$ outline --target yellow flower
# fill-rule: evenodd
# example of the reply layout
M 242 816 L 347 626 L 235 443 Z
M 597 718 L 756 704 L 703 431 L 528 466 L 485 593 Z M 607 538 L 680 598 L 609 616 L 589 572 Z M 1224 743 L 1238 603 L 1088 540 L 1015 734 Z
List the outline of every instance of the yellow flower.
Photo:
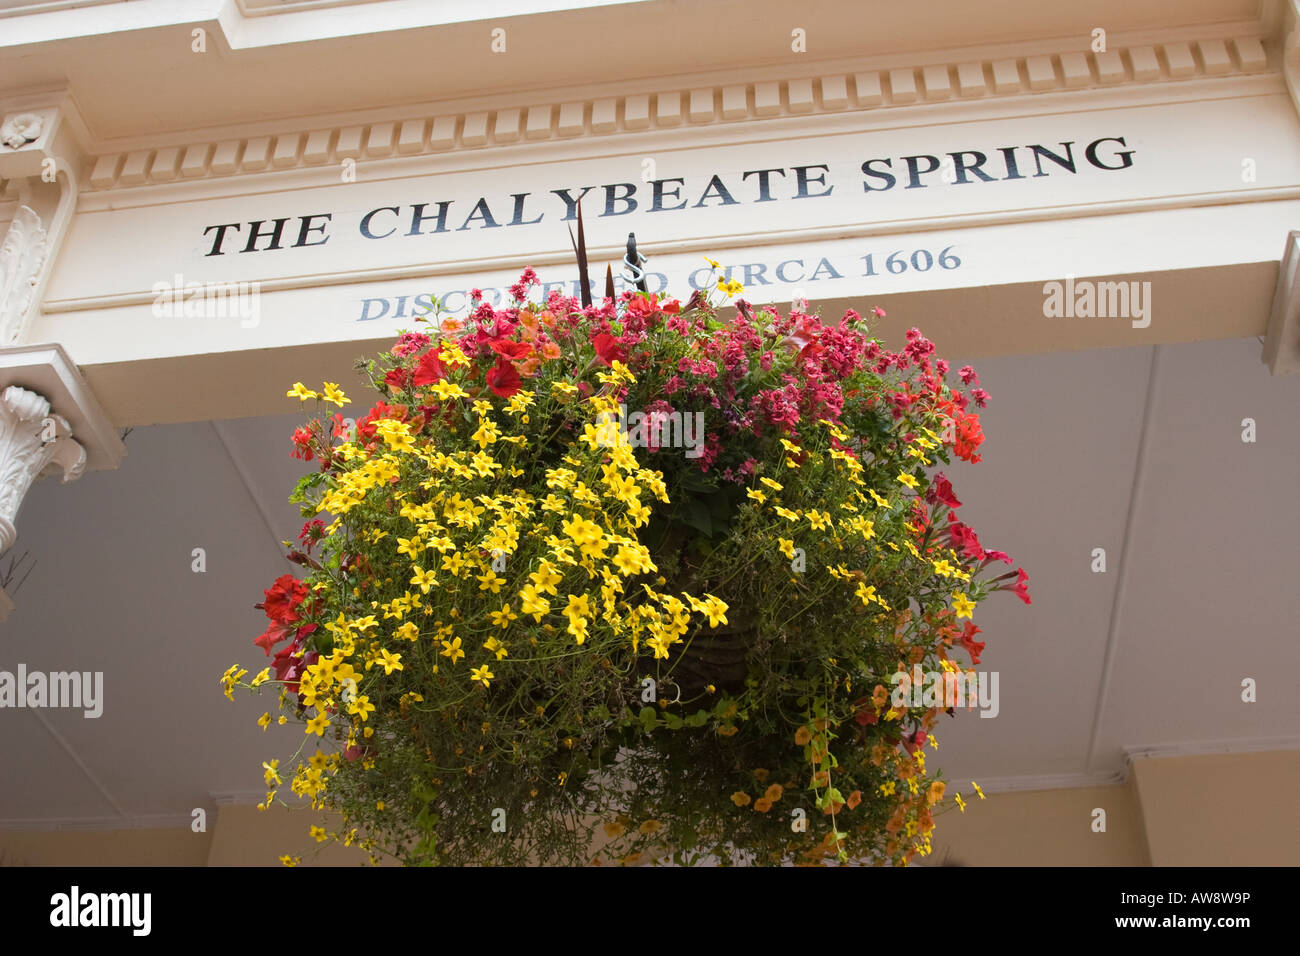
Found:
M 315 826 L 309 827 L 309 835 L 318 842 L 325 842 L 328 837 L 327 831 L 323 827 Z
M 320 398 L 317 392 L 307 389 L 302 382 L 296 382 L 286 394 L 288 398 L 297 397 L 304 401 L 314 398 Z
M 963 592 L 955 592 L 953 595 L 953 609 L 957 619 L 964 618 L 972 618 L 972 613 L 976 606 Z
M 760 504 L 766 502 L 766 496 L 763 492 L 756 489 L 747 489 L 747 497 L 760 503 Z
M 349 401 L 336 383 L 325 382 L 324 387 L 325 391 L 323 396 L 324 400 L 335 404 L 340 407 L 344 406 Z
M 445 640 L 441 641 L 443 649 L 440 653 L 443 656 L 449 657 L 453 664 L 459 659 L 464 657 L 465 653 L 461 648 L 462 642 L 461 638 L 457 637 L 450 641 Z
M 268 711 L 267 713 L 265 713 L 258 719 L 257 724 L 265 731 L 269 726 L 272 719 Z
M 961 812 L 964 813 L 965 807 L 966 805 L 961 794 L 959 793 L 955 796 L 955 800 Z
M 980 787 L 976 782 L 972 781 L 972 785 L 980 798 L 981 799 L 985 799 L 985 795 Z
M 417 627 L 411 622 L 406 622 L 393 633 L 396 638 L 413 642 L 417 641 L 419 632 Z
M 472 680 L 481 682 L 485 688 L 490 686 L 490 682 L 495 676 L 490 670 L 488 665 L 486 664 L 480 667 L 472 669 L 471 676 Z
M 743 807 L 749 805 L 751 802 L 751 797 L 742 791 L 736 791 L 730 796 L 731 801 L 738 807 Z
M 760 482 L 772 489 L 776 491 L 779 491 L 783 490 L 783 485 L 767 477 L 760 477 Z
M 782 538 L 778 537 L 778 547 L 782 554 L 789 559 L 794 559 L 794 544 L 792 540 Z
M 705 261 L 709 263 L 714 269 L 721 268 L 718 262 L 706 256 Z
M 916 478 L 908 474 L 900 472 L 897 478 L 897 480 L 912 489 L 918 488 L 919 483 Z
M 517 620 L 517 615 L 513 614 L 509 603 L 505 603 L 499 611 L 490 612 L 490 617 L 494 624 L 504 629 L 509 627 L 510 622 Z
M 496 655 L 496 659 L 500 660 L 508 656 L 507 645 L 493 636 L 488 639 L 482 646 Z
M 309 734 L 314 733 L 319 736 L 323 736 L 324 732 L 329 722 L 323 712 L 319 712 L 306 722 L 305 733 Z
M 412 566 L 415 573 L 409 582 L 420 587 L 422 593 L 427 594 L 429 590 L 436 582 L 435 573 L 431 570 L 425 571 L 416 566 Z
M 298 865 L 301 861 L 299 857 L 287 855 L 279 856 L 279 860 L 283 865 L 291 867 Z

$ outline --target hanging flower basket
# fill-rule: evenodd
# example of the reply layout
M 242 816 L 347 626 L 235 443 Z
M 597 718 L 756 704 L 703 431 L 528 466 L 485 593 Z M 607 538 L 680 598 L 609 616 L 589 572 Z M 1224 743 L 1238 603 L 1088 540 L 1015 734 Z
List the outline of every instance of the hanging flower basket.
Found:
M 976 462 L 983 435 L 972 407 L 988 400 L 969 367 L 955 377 L 915 329 L 902 352 L 885 350 L 856 311 L 829 325 L 803 307 L 784 315 L 737 300 L 735 317 L 723 319 L 713 298 L 739 294 L 739 284 L 720 277 L 717 292 L 682 301 L 631 292 L 588 307 L 555 292 L 540 301 L 529 269 L 502 310 L 475 298 L 466 321 L 434 312 L 384 354 L 358 364 L 383 398 L 356 421 L 342 417 L 348 399 L 335 384 L 288 394 L 326 407 L 292 435 L 295 456 L 315 464 L 291 495 L 308 520 L 288 556 L 305 576 L 284 575 L 264 594 L 268 628 L 255 642 L 271 660 L 257 676 L 232 666 L 222 686 L 279 695 L 279 719 L 303 726 L 305 747 L 264 765 L 268 805 L 291 794 L 341 814 L 342 826 L 311 832 L 413 864 L 634 863 L 653 850 L 679 862 L 905 862 L 929 852 L 936 811 L 966 805 L 932 765 L 937 720 L 974 702 L 902 692 L 919 670 L 972 684 L 981 651 L 973 610 L 993 590 L 1013 590 L 1028 603 L 1024 570 L 991 577 L 989 569 L 1011 558 L 982 546 L 939 467 L 953 456 Z

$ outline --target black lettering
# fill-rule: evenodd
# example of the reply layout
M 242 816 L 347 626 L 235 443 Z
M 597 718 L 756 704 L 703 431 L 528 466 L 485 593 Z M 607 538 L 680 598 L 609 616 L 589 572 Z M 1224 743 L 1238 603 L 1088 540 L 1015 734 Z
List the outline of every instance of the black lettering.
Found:
M 733 198 L 722 182 L 719 176 L 715 174 L 711 178 L 709 183 L 699 201 L 694 204 L 694 208 L 705 207 L 707 199 L 714 195 L 721 200 L 721 205 L 738 204 L 738 201 Z
M 1004 147 L 999 149 L 1003 155 L 1007 173 L 1002 179 L 1007 180 L 1027 178 L 1019 172 L 1015 153 L 1016 147 Z
M 956 175 L 955 184 L 966 184 L 972 182 L 967 176 L 967 172 L 973 174 L 980 180 L 986 182 L 993 182 L 994 178 L 983 171 L 981 167 L 987 160 L 986 155 L 981 152 L 971 150 L 949 153 L 954 163 Z M 969 164 L 964 160 L 968 156 L 975 157 L 975 161 Z
M 262 228 L 266 221 L 260 220 L 249 223 L 251 230 L 246 247 L 240 251 L 246 253 L 250 252 L 276 250 L 281 248 L 281 237 L 287 218 L 273 219 L 274 225 L 269 233 L 263 233 Z M 256 245 L 261 238 L 267 238 L 271 240 L 265 250 L 257 250 Z
M 605 185 L 605 210 L 601 216 L 625 215 L 633 212 L 637 207 L 637 201 L 631 197 L 636 193 L 636 186 L 631 183 Z M 624 203 L 626 207 L 621 212 L 615 210 L 615 205 L 618 201 Z M 623 195 L 617 195 L 616 191 L 621 187 L 625 190 Z
M 939 168 L 940 163 L 937 157 L 929 155 L 918 155 L 902 157 L 908 167 L 909 183 L 905 188 L 909 189 L 918 188 L 924 188 L 925 184 L 920 183 L 920 174 L 933 172 Z M 929 160 L 930 165 L 924 170 L 919 169 L 918 161 L 922 159 Z
M 457 231 L 463 231 L 469 229 L 471 224 L 476 218 L 480 220 L 484 228 L 490 228 L 501 227 L 492 216 L 485 197 L 481 197 L 476 204 L 462 226 L 458 227 Z
M 423 222 L 434 217 L 423 214 L 427 204 L 421 203 L 412 207 L 411 227 L 406 235 L 411 236 L 425 234 L 422 230 Z M 452 201 L 440 201 L 436 216 L 437 226 L 431 233 L 436 233 L 449 231 L 446 225 L 447 216 Z
M 300 217 L 301 223 L 298 240 L 294 243 L 294 247 L 313 246 L 324 245 L 328 240 L 328 236 L 324 235 L 328 221 L 332 221 L 332 214 L 315 214 L 307 216 Z M 306 242 L 308 235 L 313 232 L 321 232 L 320 242 Z M 326 220 L 316 225 L 312 224 L 313 219 L 321 219 Z
M 1033 145 L 1029 147 L 1033 153 L 1037 171 L 1034 178 L 1049 175 L 1042 170 L 1041 161 L 1044 156 L 1072 173 L 1076 172 L 1075 163 L 1072 153 L 1072 141 L 1060 143 L 1066 148 L 1066 156 L 1062 157 L 1039 145 Z
M 770 174 L 775 173 L 785 176 L 787 172 L 782 168 L 748 171 L 742 174 L 742 181 L 747 180 L 749 176 L 754 175 L 759 176 L 759 197 L 755 202 L 776 201 L 770 192 Z
M 525 222 L 523 219 L 525 200 L 531 193 L 511 194 L 514 201 L 513 214 L 511 221 L 506 224 L 509 226 L 528 225 L 538 223 L 544 218 L 544 214 L 540 214 L 535 219 Z
M 1122 159 L 1119 166 L 1110 165 L 1100 162 L 1097 156 L 1097 147 L 1103 142 L 1114 142 L 1126 147 L 1127 145 L 1123 137 L 1097 139 L 1089 144 L 1085 151 L 1085 156 L 1089 163 L 1098 168 L 1108 170 L 1113 170 L 1130 168 L 1133 164 L 1132 156 L 1136 150 L 1117 151 L 1116 155 Z
M 893 187 L 896 183 L 896 177 L 890 172 L 878 171 L 871 168 L 873 163 L 882 163 L 887 167 L 892 167 L 892 159 L 874 159 L 864 162 L 861 168 L 865 176 L 878 178 L 885 182 L 885 185 L 874 187 L 867 183 L 863 183 L 864 192 L 877 191 L 885 191 Z
M 382 235 L 376 235 L 371 232 L 371 221 L 374 215 L 381 211 L 392 211 L 395 215 L 399 213 L 399 207 L 394 206 L 392 207 L 381 207 L 369 212 L 362 218 L 359 229 L 362 235 L 368 239 L 379 239 L 387 237 L 397 230 L 395 226 L 386 233 Z
M 561 221 L 568 221 L 577 219 L 577 206 L 580 201 L 594 186 L 583 187 L 581 194 L 576 199 L 572 197 L 568 189 L 551 190 L 552 193 L 560 197 L 566 203 L 566 213 Z
M 211 251 L 205 256 L 212 256 L 223 255 L 224 253 L 221 249 L 227 229 L 233 229 L 238 233 L 241 228 L 241 224 L 223 224 L 206 227 L 202 232 L 205 236 L 210 232 L 215 229 L 217 232 Z
M 791 167 L 796 171 L 797 189 L 795 198 L 814 198 L 831 195 L 834 186 L 826 186 L 826 176 L 829 170 L 826 164 L 821 165 L 799 166 Z M 827 187 L 824 192 L 813 194 L 808 191 L 809 182 Z M 819 169 L 823 171 L 820 176 L 812 177 L 808 175 L 808 170 Z
M 672 179 L 652 180 L 652 205 L 648 211 L 673 211 L 685 208 L 687 204 L 686 200 L 681 198 L 680 191 L 680 186 L 670 191 L 664 189 L 665 183 L 675 183 L 684 185 L 684 179 L 680 178 L 670 178 Z M 667 207 L 662 204 L 665 196 L 676 199 L 681 199 L 680 205 L 673 207 Z

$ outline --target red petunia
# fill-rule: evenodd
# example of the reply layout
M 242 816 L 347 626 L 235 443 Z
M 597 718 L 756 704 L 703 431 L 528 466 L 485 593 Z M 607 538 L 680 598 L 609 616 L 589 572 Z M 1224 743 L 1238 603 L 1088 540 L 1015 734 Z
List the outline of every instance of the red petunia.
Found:
M 434 384 L 446 377 L 446 369 L 435 352 L 431 351 L 421 356 L 416 367 L 413 380 L 415 385 L 420 386 Z
M 506 398 L 513 396 L 521 387 L 521 378 L 516 368 L 502 356 L 495 366 L 486 373 L 486 382 L 490 390 L 497 395 Z
M 271 656 L 274 645 L 287 638 L 294 629 L 291 625 L 272 622 L 263 634 L 254 639 L 254 644 L 264 649 L 266 656 Z
M 957 508 L 961 506 L 961 502 L 956 499 L 950 482 L 943 473 L 938 473 L 935 478 L 926 496 L 927 500 L 941 502 L 951 508 Z
M 386 374 L 384 380 L 389 387 L 395 390 L 406 390 L 411 386 L 412 372 L 405 368 L 399 367 L 389 370 Z
M 982 630 L 972 622 L 967 620 L 963 632 L 958 639 L 960 644 L 971 653 L 972 666 L 977 666 L 980 662 L 980 656 L 986 646 L 986 642 L 974 642 L 972 638 Z
M 261 607 L 273 622 L 284 625 L 291 625 L 299 620 L 298 608 L 308 595 L 308 590 L 305 584 L 291 575 L 286 574 L 279 577 L 275 582 L 272 588 L 264 591 L 265 600 Z
M 592 338 L 592 343 L 595 348 L 597 356 L 601 362 L 608 366 L 614 361 L 624 361 L 626 356 L 624 351 L 617 341 L 616 337 L 607 333 L 600 333 Z
M 1028 576 L 1024 569 L 1020 568 L 1017 573 L 1017 583 L 1011 590 L 1027 605 L 1032 603 L 1027 591 L 1027 582 Z
M 501 339 L 494 339 L 488 343 L 490 348 L 498 355 L 513 361 L 527 358 L 533 351 L 532 346 L 525 342 L 517 342 Z

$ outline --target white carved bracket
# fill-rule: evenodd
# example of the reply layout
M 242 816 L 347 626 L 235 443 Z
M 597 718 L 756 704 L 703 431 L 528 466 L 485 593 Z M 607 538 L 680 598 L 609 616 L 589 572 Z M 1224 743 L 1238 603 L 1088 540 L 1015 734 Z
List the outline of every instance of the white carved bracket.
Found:
M 53 262 L 72 217 L 79 192 L 79 170 L 85 161 L 86 130 L 74 105 L 66 93 L 45 93 L 0 101 L 0 178 L 8 181 L 6 190 L 18 194 L 19 206 L 6 234 L 0 240 L 0 348 L 20 342 L 41 302 Z
M 0 349 L 0 554 L 13 544 L 17 533 L 15 524 L 17 513 L 31 485 L 41 476 L 59 473 L 64 482 L 72 481 L 86 471 L 117 468 L 126 453 L 118 434 L 80 373 L 59 344 Z M 13 608 L 12 600 L 0 590 L 0 622 Z
M 16 386 L 8 386 L 0 396 L 0 554 L 8 549 L 18 537 L 14 521 L 23 500 L 34 480 L 61 471 L 65 483 L 80 477 L 84 471 L 87 458 L 85 448 L 71 437 L 71 427 L 66 418 L 52 412 L 49 401 L 38 393 Z

